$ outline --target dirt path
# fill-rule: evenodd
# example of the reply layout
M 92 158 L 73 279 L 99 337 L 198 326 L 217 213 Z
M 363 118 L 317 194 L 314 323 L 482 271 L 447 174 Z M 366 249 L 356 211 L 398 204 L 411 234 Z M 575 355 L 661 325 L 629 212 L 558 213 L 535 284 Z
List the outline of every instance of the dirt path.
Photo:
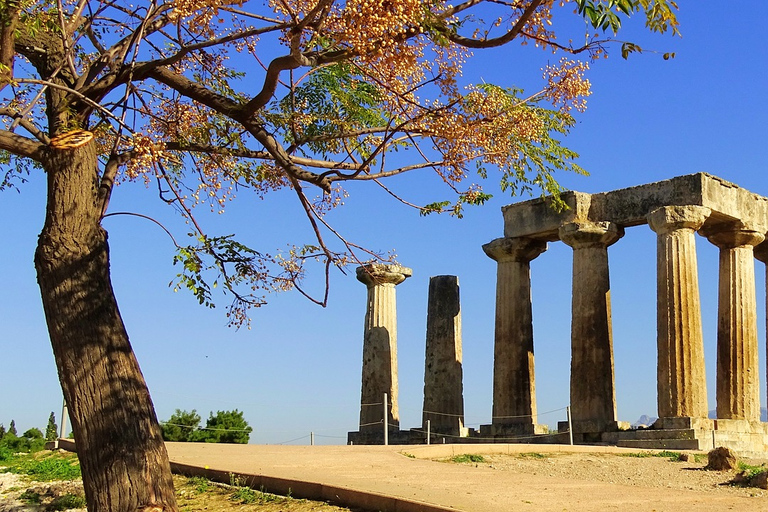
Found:
M 632 451 L 612 448 L 576 447 L 533 445 L 448 445 L 430 447 L 332 446 L 233 446 L 168 443 L 172 460 L 225 470 L 268 475 L 399 497 L 468 512 L 486 512 L 518 510 L 585 512 L 612 510 L 628 511 L 713 512 L 736 510 L 740 512 L 763 511 L 768 510 L 768 497 L 762 489 L 733 488 L 724 484 L 734 477 L 732 473 L 702 471 L 703 463 L 682 463 L 656 457 L 643 458 L 623 456 Z M 458 451 L 487 454 L 488 463 L 460 464 L 439 462 L 430 459 L 449 457 Z

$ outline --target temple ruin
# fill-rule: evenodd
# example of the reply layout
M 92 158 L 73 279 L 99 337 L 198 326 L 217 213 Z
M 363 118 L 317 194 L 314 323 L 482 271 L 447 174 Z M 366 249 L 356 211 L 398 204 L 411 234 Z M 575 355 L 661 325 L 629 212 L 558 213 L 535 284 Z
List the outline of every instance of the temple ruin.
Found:
M 599 194 L 567 192 L 560 197 L 567 207 L 557 211 L 551 198 L 529 200 L 503 207 L 504 236 L 482 246 L 486 254 L 497 262 L 496 305 L 492 422 L 476 431 L 461 431 L 447 442 L 507 442 L 511 436 L 526 442 L 566 442 L 572 437 L 575 443 L 608 443 L 631 447 L 683 449 L 708 449 L 720 444 L 746 452 L 768 452 L 768 423 L 760 423 L 758 340 L 754 259 L 768 263 L 768 199 L 713 176 L 701 173 Z M 620 242 L 627 228 L 646 224 L 657 235 L 657 390 L 658 420 L 648 429 L 631 429 L 616 417 L 616 406 L 609 273 L 608 246 Z M 537 422 L 530 264 L 547 249 L 547 244 L 561 241 L 573 249 L 570 404 L 572 425 L 559 424 L 559 436 L 545 436 Z M 698 281 L 695 232 L 719 248 L 719 264 L 716 390 L 707 390 Z M 437 378 L 436 372 L 447 372 L 438 361 L 455 364 L 456 357 L 449 354 L 427 361 L 425 381 Z M 398 442 L 424 442 L 423 431 L 398 432 Z M 708 419 L 707 391 L 715 392 L 717 419 Z M 363 401 L 375 398 L 365 395 L 369 354 L 364 356 Z M 364 422 L 375 420 L 361 413 L 360 435 L 364 432 Z M 388 379 L 396 384 L 396 362 Z M 428 404 L 425 385 L 425 419 Z M 431 395 L 429 404 L 438 402 Z M 395 350 L 390 340 L 390 354 Z

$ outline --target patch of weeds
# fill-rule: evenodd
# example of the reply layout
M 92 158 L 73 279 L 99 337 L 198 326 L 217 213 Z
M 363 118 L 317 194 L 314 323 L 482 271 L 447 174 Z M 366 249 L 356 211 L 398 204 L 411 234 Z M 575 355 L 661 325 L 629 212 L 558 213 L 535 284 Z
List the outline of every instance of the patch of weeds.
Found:
M 412 454 L 407 452 L 402 452 L 402 455 L 409 458 L 416 458 L 415 455 Z
M 69 481 L 81 478 L 80 466 L 75 454 L 50 453 L 42 456 L 37 456 L 30 454 L 15 455 L 8 461 L 6 471 L 9 472 L 28 476 L 35 481 L 45 481 L 62 480 Z
M 730 483 L 733 485 L 738 485 L 744 487 L 758 487 L 764 489 L 768 489 L 768 468 L 764 465 L 757 466 L 744 463 L 740 461 L 738 464 L 738 468 L 739 472 L 736 476 Z
M 248 487 L 237 487 L 235 491 L 231 494 L 230 499 L 237 502 L 245 504 L 252 504 L 258 502 L 258 497 L 256 491 Z
M 41 504 L 41 498 L 40 494 L 34 491 L 28 489 L 23 492 L 19 497 L 21 501 L 27 504 Z
M 194 486 L 195 491 L 199 494 L 207 492 L 211 489 L 211 483 L 207 478 L 197 476 L 188 478 L 187 483 L 190 485 Z
M 273 502 L 280 502 L 290 500 L 290 497 L 284 497 L 268 493 L 261 491 L 257 491 L 249 487 L 241 486 L 243 487 L 237 487 L 230 497 L 230 500 L 243 504 L 261 504 Z
M 634 452 L 632 453 L 621 453 L 618 455 L 624 457 L 639 458 L 647 458 L 652 456 L 655 455 L 649 452 Z
M 544 459 L 548 458 L 548 455 L 542 453 L 534 452 L 529 452 L 525 453 L 521 453 L 517 455 L 522 458 L 540 459 Z
M 680 461 L 681 459 L 682 454 L 679 452 L 668 451 L 664 450 L 665 451 L 661 451 L 654 454 L 655 457 L 668 458 L 672 461 Z
M 705 454 L 693 454 L 694 462 L 699 463 L 703 462 L 708 461 L 708 456 Z
M 457 463 L 481 463 L 485 462 L 484 456 L 477 454 L 463 454 L 461 455 L 457 455 L 448 460 L 452 462 Z
M 745 479 L 749 480 L 760 474 L 764 472 L 768 472 L 768 468 L 763 465 L 752 465 L 739 461 L 738 464 L 738 469 L 741 473 Z
M 84 496 L 73 494 L 66 494 L 53 500 L 47 508 L 47 510 L 62 511 L 64 510 L 86 508 L 86 500 Z

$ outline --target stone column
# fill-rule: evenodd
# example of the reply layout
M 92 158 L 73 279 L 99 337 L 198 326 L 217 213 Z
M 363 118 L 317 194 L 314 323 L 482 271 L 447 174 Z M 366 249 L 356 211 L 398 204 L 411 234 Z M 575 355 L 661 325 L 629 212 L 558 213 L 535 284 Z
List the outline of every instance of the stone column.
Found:
M 766 336 L 766 346 L 768 350 L 768 241 L 765 241 L 754 248 L 754 257 L 765 264 L 766 264 L 765 274 L 766 288 Z M 766 382 L 768 382 L 768 364 L 766 364 L 767 369 Z M 767 400 L 766 404 L 768 404 Z
M 720 248 L 719 271 L 717 357 L 717 418 L 722 419 L 744 419 L 750 421 L 760 421 L 759 381 L 754 263 L 753 247 L 766 239 L 762 232 L 741 228 L 713 229 L 706 233 L 707 239 Z
M 711 213 L 709 208 L 698 206 L 670 206 L 657 209 L 648 215 L 649 226 L 657 235 L 657 344 L 658 356 L 657 371 L 658 418 L 686 417 L 706 418 L 708 413 L 702 327 L 696 251 L 695 234 Z
M 572 420 L 574 432 L 593 433 L 616 429 L 616 412 L 608 256 L 607 248 L 623 236 L 624 228 L 609 222 L 575 222 L 562 225 L 558 233 L 562 241 L 573 248 L 573 278 L 571 335 L 572 351 L 570 391 Z
M 383 417 L 383 395 L 387 392 L 389 404 L 387 410 L 389 428 L 399 431 L 397 353 L 397 336 L 395 286 L 412 275 L 412 269 L 396 265 L 372 264 L 356 268 L 357 279 L 368 287 L 363 350 L 360 433 L 382 433 Z
M 547 245 L 545 241 L 523 238 L 499 238 L 483 246 L 484 252 L 498 263 L 497 274 L 495 332 L 492 428 L 493 434 L 516 433 L 533 434 L 536 422 L 536 413 L 532 314 L 530 284 L 530 262 L 546 250 Z
M 464 430 L 464 408 L 462 378 L 462 350 L 459 284 L 457 276 L 432 276 L 429 283 L 424 380 L 423 427 L 426 431 L 428 419 L 430 423 L 430 432 L 461 436 Z

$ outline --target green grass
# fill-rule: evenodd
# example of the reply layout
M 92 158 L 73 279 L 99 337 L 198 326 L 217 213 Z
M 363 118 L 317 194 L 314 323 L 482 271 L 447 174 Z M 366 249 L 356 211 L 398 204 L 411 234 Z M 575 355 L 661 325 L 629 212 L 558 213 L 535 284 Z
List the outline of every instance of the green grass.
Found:
M 15 455 L 3 461 L 3 466 L 6 467 L 5 471 L 27 476 L 36 481 L 71 480 L 81 478 L 80 467 L 77 458 L 75 454 L 49 453 L 45 454 L 21 454 Z
M 463 454 L 461 455 L 457 455 L 451 458 L 450 461 L 456 463 L 481 463 L 485 462 L 484 456 L 477 454 Z

